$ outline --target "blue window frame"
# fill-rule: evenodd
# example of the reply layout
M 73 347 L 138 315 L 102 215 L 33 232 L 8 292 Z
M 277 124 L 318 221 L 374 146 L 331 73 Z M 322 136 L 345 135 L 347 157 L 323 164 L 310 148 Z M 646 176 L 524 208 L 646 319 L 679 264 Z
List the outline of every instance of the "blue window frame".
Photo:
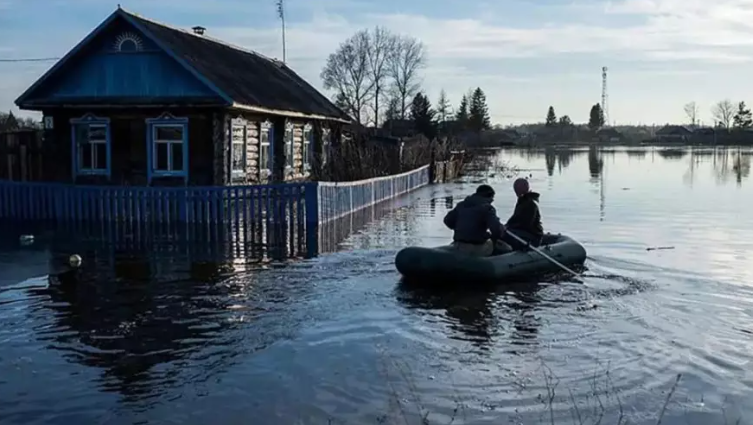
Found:
M 189 153 L 188 134 L 188 118 L 176 118 L 166 113 L 157 118 L 146 120 L 147 126 L 147 156 L 148 160 L 147 175 L 150 184 L 154 177 L 182 177 L 188 182 Z
M 306 172 L 310 171 L 313 160 L 313 156 L 312 158 L 313 150 L 310 148 L 313 142 L 313 138 L 314 134 L 312 125 L 307 123 L 304 127 L 302 148 L 303 166 L 304 171 Z
M 293 168 L 294 164 L 294 149 L 295 145 L 294 140 L 294 126 L 291 122 L 287 122 L 285 126 L 285 135 L 284 139 L 285 143 L 285 160 L 286 170 Z
M 88 114 L 80 118 L 71 119 L 72 163 L 72 169 L 74 180 L 77 175 L 103 175 L 109 178 L 111 174 L 111 142 L 110 119 L 98 117 Z
M 259 157 L 259 166 L 260 178 L 263 179 L 269 176 L 273 167 L 274 159 L 272 155 L 273 151 L 272 147 L 273 143 L 273 128 L 271 122 L 267 120 L 260 124 L 259 141 L 260 152 Z

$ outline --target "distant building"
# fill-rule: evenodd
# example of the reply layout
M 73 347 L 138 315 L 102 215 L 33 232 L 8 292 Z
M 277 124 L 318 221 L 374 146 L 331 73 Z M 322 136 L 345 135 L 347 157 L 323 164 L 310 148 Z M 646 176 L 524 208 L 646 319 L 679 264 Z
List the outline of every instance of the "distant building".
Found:
M 501 146 L 505 146 L 514 145 L 523 138 L 523 135 L 515 129 L 509 128 L 508 129 L 504 129 L 497 132 L 500 147 Z
M 342 131 L 352 120 L 321 93 L 281 62 L 209 37 L 201 26 L 186 31 L 161 24 L 118 8 L 15 101 L 21 109 L 42 111 L 46 145 L 50 147 L 55 158 L 54 180 L 86 184 L 137 185 L 231 185 L 307 179 L 318 165 L 326 164 L 328 148 L 340 141 Z
M 617 143 L 621 142 L 624 138 L 623 134 L 614 128 L 602 128 L 598 130 L 595 134 L 597 140 L 601 143 Z
M 684 126 L 676 125 L 666 125 L 655 132 L 655 139 L 665 142 L 687 142 L 693 133 L 693 132 Z
M 396 119 L 387 119 L 382 125 L 382 129 L 386 131 L 388 135 L 393 137 L 400 138 L 411 137 L 417 134 L 414 121 L 410 119 L 402 119 L 398 118 Z

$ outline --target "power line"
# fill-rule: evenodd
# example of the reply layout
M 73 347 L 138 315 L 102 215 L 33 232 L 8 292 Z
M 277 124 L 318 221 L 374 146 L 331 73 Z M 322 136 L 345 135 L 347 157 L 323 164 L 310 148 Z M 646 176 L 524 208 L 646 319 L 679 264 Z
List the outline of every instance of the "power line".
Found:
M 46 58 L 28 58 L 10 59 L 6 59 L 0 58 L 0 63 L 10 63 L 31 62 L 40 62 L 53 61 L 61 59 L 62 58 L 56 57 L 48 57 Z

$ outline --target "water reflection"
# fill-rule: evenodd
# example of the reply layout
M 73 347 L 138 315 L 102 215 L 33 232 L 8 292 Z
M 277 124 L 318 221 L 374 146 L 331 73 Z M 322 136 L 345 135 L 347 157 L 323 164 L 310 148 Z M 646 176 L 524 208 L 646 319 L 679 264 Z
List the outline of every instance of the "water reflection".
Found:
M 739 187 L 743 180 L 749 177 L 751 165 L 751 155 L 743 153 L 741 149 L 735 150 L 726 150 L 719 152 L 714 152 L 713 159 L 713 165 L 716 172 L 716 181 L 721 184 L 728 183 L 732 177 Z
M 15 298 L 31 302 L 26 321 L 31 337 L 29 343 L 59 353 L 68 362 L 101 371 L 94 379 L 94 384 L 100 391 L 120 394 L 125 402 L 142 402 L 185 385 L 200 383 L 233 365 L 239 354 L 253 352 L 267 347 L 296 326 L 290 319 L 273 320 L 274 312 L 295 304 L 294 299 L 311 291 L 307 273 L 288 272 L 284 279 L 266 277 L 268 265 L 251 255 L 236 257 L 234 246 L 225 244 L 183 244 L 140 244 L 139 249 L 127 249 L 116 241 L 94 241 L 68 234 L 60 234 L 51 240 L 37 240 L 49 253 L 49 287 L 24 287 L 25 296 Z M 81 267 L 73 270 L 66 261 L 71 253 L 78 253 L 84 259 Z M 252 335 L 244 335 L 239 330 L 253 328 Z M 190 376 L 186 371 L 188 365 L 192 365 Z
M 512 324 L 507 343 L 512 345 L 506 350 L 512 354 L 522 354 L 526 349 L 537 345 L 537 335 L 542 324 L 536 313 L 540 300 L 537 294 L 540 287 L 536 284 L 524 283 L 511 283 L 502 288 L 484 287 L 460 288 L 456 285 L 451 286 L 431 287 L 401 281 L 395 291 L 397 300 L 405 307 L 414 310 L 423 310 L 430 314 L 443 312 L 447 327 L 451 331 L 450 338 L 469 342 L 483 353 L 488 353 L 495 344 L 495 339 L 505 334 L 508 323 Z
M 658 150 L 658 155 L 664 159 L 669 160 L 680 160 L 688 154 L 688 150 L 685 148 L 662 148 Z
M 514 312 L 512 319 L 513 329 L 510 339 L 510 344 L 519 347 L 521 346 L 526 347 L 538 346 L 538 334 L 543 322 L 536 314 L 539 307 L 540 299 L 538 293 L 540 286 L 535 284 L 526 288 L 524 287 L 516 291 L 509 292 L 505 293 L 513 298 L 508 305 L 512 312 Z M 513 354 L 524 354 L 520 350 L 511 348 L 509 351 Z
M 606 147 L 595 145 L 584 147 L 550 146 L 542 148 L 533 147 L 519 148 L 504 148 L 503 150 L 514 154 L 530 163 L 535 162 L 543 157 L 547 175 L 552 178 L 556 170 L 560 174 L 569 167 L 574 159 L 586 153 L 590 179 L 593 184 L 603 185 L 603 175 L 605 171 L 605 157 L 624 154 L 631 160 L 640 161 L 650 155 L 652 164 L 658 167 L 662 166 L 658 161 L 680 162 L 688 158 L 688 166 L 682 176 L 683 181 L 691 187 L 697 180 L 697 174 L 698 168 L 705 164 L 710 165 L 713 179 L 719 184 L 726 184 L 733 181 L 739 186 L 750 176 L 752 150 L 747 147 L 625 147 Z
M 554 175 L 555 165 L 560 174 L 568 167 L 575 156 L 582 154 L 582 151 L 567 147 L 559 147 L 549 146 L 544 149 L 544 154 L 546 165 L 547 173 L 550 177 Z M 540 157 L 541 151 L 534 148 L 527 148 L 525 156 L 527 160 L 529 160 Z
M 103 391 L 121 393 L 127 401 L 135 401 L 162 391 L 176 382 L 183 361 L 209 347 L 226 361 L 237 354 L 238 337 L 227 332 L 237 325 L 232 319 L 231 301 L 235 291 L 242 290 L 240 286 L 222 284 L 222 277 L 232 267 L 228 264 L 186 260 L 184 265 L 167 270 L 163 263 L 140 253 L 119 253 L 107 261 L 88 251 L 82 269 L 65 271 L 52 276 L 50 288 L 30 289 L 30 296 L 39 299 L 49 298 L 42 305 L 51 312 L 53 324 L 49 330 L 40 330 L 37 337 L 50 348 L 61 351 L 69 361 L 103 370 L 99 386 Z
M 590 146 L 588 150 L 588 164 L 590 176 L 592 182 L 598 182 L 604 167 L 604 163 L 603 159 L 602 154 L 596 146 Z

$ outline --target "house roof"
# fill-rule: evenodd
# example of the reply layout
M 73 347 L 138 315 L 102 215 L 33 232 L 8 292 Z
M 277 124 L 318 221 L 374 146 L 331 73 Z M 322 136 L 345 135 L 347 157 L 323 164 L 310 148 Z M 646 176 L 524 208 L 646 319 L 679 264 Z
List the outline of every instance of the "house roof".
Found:
M 656 135 L 662 135 L 683 134 L 688 134 L 693 133 L 689 129 L 683 126 L 677 125 L 666 125 L 655 132 Z
M 621 136 L 621 132 L 614 128 L 608 127 L 604 128 L 600 128 L 596 133 L 597 135 L 614 136 Z
M 118 17 L 125 19 L 214 91 L 225 101 L 227 106 L 257 112 L 304 118 L 331 119 L 346 122 L 353 122 L 349 116 L 315 88 L 282 62 L 210 37 L 166 25 L 119 8 L 115 12 L 15 101 L 19 107 L 41 83 L 57 71 L 111 22 Z

